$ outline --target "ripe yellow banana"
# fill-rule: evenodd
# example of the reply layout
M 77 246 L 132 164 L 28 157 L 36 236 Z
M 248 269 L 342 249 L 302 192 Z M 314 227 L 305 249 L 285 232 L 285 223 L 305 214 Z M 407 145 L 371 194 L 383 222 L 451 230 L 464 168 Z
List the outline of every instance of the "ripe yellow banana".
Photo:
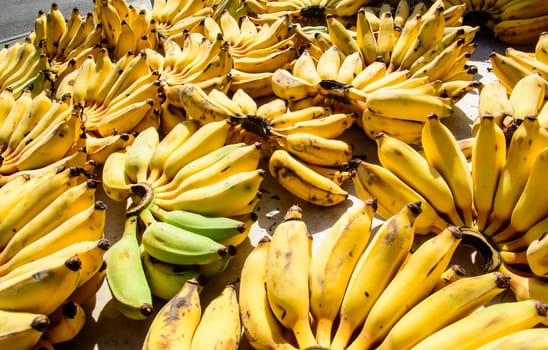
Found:
M 527 18 L 510 19 L 501 21 L 497 23 L 493 26 L 493 31 L 495 38 L 507 44 L 514 45 L 520 45 L 535 44 L 541 33 L 546 29 L 548 22 L 548 14 L 544 13 L 544 15 Z M 533 7 L 538 8 L 542 6 L 535 6 L 531 5 Z
M 506 160 L 506 140 L 503 131 L 495 123 L 494 117 L 485 114 L 480 117 L 480 122 L 476 136 L 472 151 L 472 174 L 474 198 L 474 206 L 476 213 L 476 227 L 481 232 L 487 225 L 492 209 L 498 180 Z
M 447 216 L 447 220 L 455 225 L 464 225 L 454 205 L 454 199 L 450 189 L 440 173 L 432 166 L 428 162 L 428 161 L 409 145 L 398 139 L 381 133 L 376 135 L 377 151 L 378 158 L 383 167 L 390 171 L 420 194 L 439 212 Z
M 120 150 L 110 154 L 104 164 L 102 172 L 102 184 L 105 194 L 114 201 L 125 201 L 131 194 L 131 182 L 126 174 L 124 166 L 126 155 L 126 150 Z
M 311 203 L 321 206 L 327 207 L 335 205 L 344 201 L 348 198 L 348 192 L 342 188 L 335 182 L 321 175 L 308 167 L 306 163 L 299 161 L 288 152 L 281 149 L 273 152 L 269 160 L 269 170 L 271 175 L 276 178 L 279 184 L 296 197 Z
M 51 320 L 51 325 L 46 330 L 42 337 L 52 344 L 56 344 L 69 341 L 75 338 L 83 328 L 86 323 L 86 313 L 82 306 L 71 300 L 67 300 L 51 314 L 49 316 Z
M 503 230 L 496 233 L 493 237 L 494 242 L 504 242 L 514 237 L 516 233 L 523 233 L 539 221 L 548 216 L 548 207 L 544 204 L 544 197 L 541 185 L 542 179 L 548 168 L 548 145 L 536 155 L 526 182 L 512 211 L 508 225 Z
M 468 163 L 457 142 L 454 136 L 446 126 L 442 124 L 439 118 L 435 115 L 429 115 L 422 131 L 421 139 L 424 153 L 426 158 L 431 165 L 438 170 L 448 184 L 455 199 L 455 204 L 463 221 L 467 227 L 472 227 L 473 223 L 473 186 L 472 177 L 468 167 Z
M 388 218 L 379 226 L 371 240 L 361 254 L 352 272 L 342 299 L 339 314 L 339 322 L 330 346 L 333 349 L 344 349 L 351 340 L 353 334 L 363 323 L 376 300 L 399 269 L 411 249 L 415 233 L 415 224 L 417 216 L 421 215 L 420 203 L 410 203 L 401 208 L 399 212 Z
M 190 279 L 184 283 L 182 287 L 173 298 L 170 299 L 158 312 L 154 317 L 145 338 L 142 349 L 147 350 L 157 349 L 162 347 L 167 348 L 183 348 L 190 349 L 193 335 L 199 323 L 202 312 L 199 293 L 200 287 L 196 279 Z
M 531 74 L 529 70 L 520 64 L 514 59 L 497 52 L 492 52 L 489 57 L 493 72 L 496 76 L 503 84 L 506 88 L 509 94 L 510 93 L 519 80 Z
M 539 126 L 538 119 L 531 117 L 527 117 L 514 132 L 507 149 L 506 162 L 499 179 L 494 200 L 491 222 L 483 232 L 488 235 L 493 235 L 503 229 L 510 219 L 514 208 L 522 192 L 529 177 L 531 169 L 537 154 L 546 147 L 547 143 L 546 131 Z M 507 240 L 512 237 L 506 237 Z
M 492 115 L 497 126 L 502 127 L 503 125 L 503 120 L 508 117 L 512 117 L 514 112 L 513 107 L 509 99 L 509 95 L 506 89 L 500 80 L 494 80 L 484 84 L 479 93 L 479 111 L 478 115 L 480 118 L 484 115 Z M 475 135 L 477 131 L 477 126 L 473 128 L 473 135 Z
M 373 305 L 364 323 L 363 327 L 348 349 L 362 349 L 370 347 L 381 342 L 393 326 L 405 313 L 429 294 L 447 267 L 456 249 L 462 238 L 462 232 L 455 226 L 450 226 L 444 230 L 421 244 L 396 274 L 379 296 Z M 405 303 L 400 302 L 405 299 Z
M 308 279 L 311 255 L 312 239 L 306 224 L 302 219 L 302 209 L 295 205 L 287 210 L 283 220 L 276 228 L 271 240 L 266 265 L 266 290 L 268 301 L 273 313 L 281 324 L 292 331 L 300 348 L 304 348 L 317 345 L 309 318 L 309 284 Z
M 546 233 L 538 237 L 528 245 L 526 253 L 527 263 L 533 273 L 540 278 L 548 276 L 548 271 L 545 264 L 546 258 L 547 250 L 546 246 L 548 241 Z
M 449 324 L 475 311 L 509 288 L 509 277 L 499 272 L 492 272 L 485 274 L 462 278 L 433 293 L 424 299 L 400 318 L 388 333 L 378 348 L 383 349 L 393 348 L 404 349 L 409 349 L 429 335 Z M 420 331 L 414 328 L 420 324 Z
M 0 334 L 0 346 L 7 349 L 17 349 L 32 348 L 39 340 L 42 336 L 44 332 L 50 325 L 50 321 L 47 315 L 39 314 L 35 313 L 1 310 L 0 315 L 1 323 L 3 324 L 2 331 Z
M 548 345 L 547 341 L 548 331 L 546 328 L 532 328 L 518 331 L 517 331 L 495 339 L 479 347 L 478 350 L 510 349 L 518 349 L 516 348 L 525 349 L 544 348 Z
M 236 290 L 234 285 L 226 285 L 219 295 L 212 299 L 203 311 L 200 321 L 193 335 L 190 349 L 237 349 L 240 343 L 241 331 L 241 325 L 238 300 Z
M 538 74 L 533 73 L 526 76 L 521 79 L 516 83 L 511 91 L 509 99 L 514 111 L 513 117 L 518 120 L 522 120 L 529 116 L 537 116 L 544 102 L 546 86 L 548 86 L 548 82 Z
M 541 322 L 546 318 L 546 305 L 536 300 L 530 299 L 522 301 L 507 302 L 490 305 L 446 326 L 423 340 L 415 346 L 415 349 L 435 349 L 450 341 L 454 342 L 458 341 L 461 348 L 466 349 L 475 349 L 493 340 L 512 333 L 526 329 L 532 328 Z
M 372 199 L 364 202 L 358 206 L 347 209 L 328 231 L 315 251 L 310 263 L 310 310 L 317 324 L 315 332 L 316 339 L 320 345 L 328 347 L 331 342 L 332 327 L 337 316 L 347 285 L 352 273 L 353 269 L 369 240 L 373 218 L 376 210 L 376 200 Z
M 382 133 L 398 139 L 408 144 L 412 144 L 420 141 L 422 130 L 424 123 L 410 120 L 391 118 L 380 116 L 374 113 L 369 110 L 365 110 L 362 115 L 361 126 L 367 136 L 374 140 L 377 134 Z
M 305 80 L 297 77 L 285 69 L 279 68 L 274 71 L 271 79 L 272 83 L 272 91 L 276 96 L 289 101 L 296 101 L 301 100 L 307 97 L 317 95 L 319 87 L 317 84 L 311 84 Z
M 528 68 L 532 73 L 536 73 L 540 75 L 544 80 L 548 79 L 548 64 L 544 63 L 537 58 L 535 53 L 527 52 L 511 47 L 507 47 L 505 51 L 506 56 L 514 58 L 517 61 L 522 65 Z
M 271 240 L 270 236 L 264 236 L 251 251 L 246 258 L 243 263 L 240 276 L 239 301 L 241 320 L 245 335 L 250 344 L 256 349 L 296 349 L 284 336 L 285 331 L 283 327 L 276 318 L 268 302 L 266 288 L 266 269 Z
M 422 214 L 417 218 L 416 227 L 417 233 L 423 234 L 436 233 L 441 231 L 448 226 L 448 222 L 442 218 L 430 204 L 423 197 L 395 175 L 388 170 L 379 165 L 362 161 L 356 165 L 356 175 L 352 178 L 358 197 L 363 200 L 371 198 L 377 198 L 378 202 L 378 213 L 382 218 L 387 219 L 401 210 L 401 208 L 412 202 L 421 202 Z
M 336 45 L 331 45 L 328 49 L 324 51 L 318 59 L 316 66 L 317 73 L 321 80 L 336 80 L 342 61 L 341 56 L 338 49 Z

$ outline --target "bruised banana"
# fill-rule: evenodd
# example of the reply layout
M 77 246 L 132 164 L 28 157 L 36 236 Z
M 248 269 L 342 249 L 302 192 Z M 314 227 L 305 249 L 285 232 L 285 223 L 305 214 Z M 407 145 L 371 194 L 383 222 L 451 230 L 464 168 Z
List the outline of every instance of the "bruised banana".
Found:
M 279 184 L 292 194 L 299 198 L 316 205 L 327 207 L 336 205 L 344 201 L 348 198 L 348 192 L 340 187 L 337 183 L 321 175 L 310 168 L 303 162 L 299 161 L 288 152 L 280 149 L 273 152 L 269 160 L 269 170 L 272 176 L 276 178 Z

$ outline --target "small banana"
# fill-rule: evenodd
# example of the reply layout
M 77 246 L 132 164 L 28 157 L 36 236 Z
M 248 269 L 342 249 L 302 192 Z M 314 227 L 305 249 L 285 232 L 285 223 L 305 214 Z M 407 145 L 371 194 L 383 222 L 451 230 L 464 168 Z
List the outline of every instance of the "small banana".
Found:
M 330 346 L 331 340 L 332 326 L 336 318 L 349 280 L 355 265 L 369 240 L 373 218 L 376 210 L 376 200 L 372 199 L 363 202 L 360 206 L 348 208 L 333 225 L 323 238 L 311 259 L 310 266 L 310 310 L 317 324 L 315 333 L 318 343 L 323 346 Z
M 447 267 L 462 237 L 461 230 L 454 226 L 449 226 L 440 233 L 421 244 L 396 274 L 379 296 L 373 305 L 364 323 L 363 327 L 348 349 L 363 349 L 379 343 L 387 334 L 400 317 L 429 294 Z M 401 303 L 401 299 L 407 302 Z
M 522 120 L 529 116 L 537 116 L 544 101 L 545 95 L 545 91 L 548 85 L 545 79 L 538 74 L 533 73 L 528 75 L 517 81 L 510 93 L 509 99 L 514 111 L 513 116 L 515 119 Z
M 298 160 L 288 152 L 280 149 L 273 152 L 269 160 L 269 170 L 271 175 L 276 178 L 279 184 L 292 194 L 301 199 L 317 205 L 326 207 L 333 206 L 344 201 L 348 198 L 348 192 L 342 188 L 335 182 L 321 175 L 310 168 L 305 163 Z
M 83 328 L 86 322 L 86 313 L 82 306 L 71 300 L 65 302 L 49 316 L 51 320 L 51 325 L 46 330 L 42 337 L 52 344 L 56 344 L 69 341 L 75 338 Z
M 533 273 L 537 276 L 541 277 L 545 277 L 548 275 L 548 271 L 545 265 L 546 257 L 546 247 L 548 240 L 547 235 L 543 234 L 533 241 L 529 245 L 526 252 L 527 259 L 527 263 Z
M 406 204 L 399 212 L 385 220 L 379 227 L 365 249 L 361 254 L 352 272 L 342 299 L 339 314 L 339 322 L 331 343 L 331 349 L 345 349 L 351 339 L 353 334 L 363 323 L 376 300 L 400 268 L 411 249 L 415 234 L 415 224 L 417 217 L 421 215 L 421 207 L 420 202 Z
M 200 286 L 196 279 L 188 279 L 183 285 L 176 295 L 171 298 L 158 312 L 154 317 L 150 326 L 146 334 L 142 349 L 145 350 L 149 349 L 168 348 L 183 348 L 190 349 L 194 333 L 199 324 L 202 313 L 202 309 L 199 296 Z
M 272 82 L 272 92 L 278 97 L 290 101 L 296 101 L 301 100 L 307 97 L 318 95 L 319 88 L 319 84 L 312 84 L 305 80 L 295 76 L 287 70 L 282 68 L 274 70 L 271 80 Z
M 521 301 L 507 302 L 490 305 L 448 325 L 416 344 L 415 349 L 434 349 L 438 348 L 449 341 L 459 341 L 459 347 L 466 349 L 475 349 L 493 340 L 521 330 L 532 328 L 541 322 L 546 319 L 546 305 L 534 299 Z
M 124 163 L 124 169 L 129 180 L 134 183 L 143 182 L 147 181 L 149 173 L 149 167 L 152 156 L 159 143 L 159 135 L 157 129 L 153 127 L 150 127 L 137 135 L 131 145 L 126 148 Z
M 7 349 L 17 349 L 32 348 L 39 340 L 50 324 L 50 320 L 46 315 L 34 313 L 14 311 L 4 310 L 0 310 L 0 321 L 3 325 L 0 335 L 0 346 Z
M 228 285 L 223 288 L 220 294 L 213 298 L 207 305 L 203 311 L 198 325 L 193 335 L 190 349 L 238 349 L 241 335 L 241 325 L 237 295 L 234 285 Z
M 312 237 L 308 231 L 306 223 L 302 219 L 302 209 L 295 205 L 289 208 L 284 216 L 284 220 L 277 226 L 271 240 L 266 265 L 266 290 L 268 301 L 273 313 L 280 323 L 292 331 L 300 348 L 317 345 L 309 318 L 309 290 L 308 279 L 310 263 Z
M 112 200 L 120 202 L 125 201 L 131 194 L 131 182 L 127 176 L 124 165 L 127 152 L 126 150 L 120 150 L 110 154 L 106 159 L 102 171 L 102 184 L 105 194 Z
M 118 306 L 119 311 L 125 316 L 131 319 L 145 319 L 153 313 L 152 297 L 151 293 L 142 264 L 139 244 L 137 241 L 138 217 L 134 215 L 129 215 L 125 220 L 121 238 L 113 244 L 105 256 L 105 260 L 107 265 L 106 278 L 107 283 L 112 295 Z

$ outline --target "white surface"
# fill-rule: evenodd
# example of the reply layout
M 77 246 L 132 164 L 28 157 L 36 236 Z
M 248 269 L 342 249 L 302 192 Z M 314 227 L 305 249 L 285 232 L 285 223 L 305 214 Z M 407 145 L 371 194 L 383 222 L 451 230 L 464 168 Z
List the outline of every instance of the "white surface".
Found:
M 235 282 L 238 278 L 241 265 L 248 253 L 263 235 L 270 234 L 283 217 L 287 209 L 293 204 L 299 204 L 303 210 L 303 218 L 314 238 L 314 244 L 319 243 L 325 230 L 332 225 L 346 208 L 360 202 L 354 195 L 353 185 L 350 180 L 343 186 L 351 194 L 349 200 L 333 208 L 319 208 L 295 199 L 267 175 L 262 187 L 264 191 L 262 199 L 257 207 L 258 221 L 254 224 L 248 241 L 238 247 L 238 251 L 227 271 L 206 286 L 201 296 L 203 305 L 207 304 L 212 297 L 218 295 L 226 284 Z M 119 350 L 140 349 L 148 326 L 153 317 L 145 321 L 135 321 L 126 318 L 119 313 L 111 298 L 106 282 L 98 294 L 95 305 L 88 305 L 89 313 L 88 322 L 77 338 L 67 344 L 59 344 L 55 349 L 77 349 L 81 350 L 96 349 L 106 350 L 115 349 Z M 453 116 L 444 120 L 458 138 L 469 137 L 472 121 L 476 115 L 478 100 L 477 92 L 471 92 L 456 105 Z M 495 49 L 501 53 L 505 45 L 478 35 L 475 42 L 479 44 L 471 63 L 477 65 L 479 70 L 478 79 L 485 81 L 493 79 L 494 75 L 488 71 L 488 54 Z M 123 207 L 118 203 L 114 203 L 99 192 L 97 196 L 108 204 L 108 218 L 106 235 L 113 243 L 120 237 L 124 214 Z M 355 145 L 355 155 L 366 155 L 368 161 L 376 162 L 376 151 L 374 142 L 366 138 L 362 131 L 356 128 L 351 130 L 344 135 L 347 140 Z M 459 249 L 454 260 L 469 268 L 474 268 L 470 261 L 472 251 L 464 247 Z M 154 309 L 159 310 L 163 302 L 156 299 Z M 240 349 L 249 349 L 249 346 L 243 338 Z M 509 294 L 502 298 L 512 298 Z M 382 221 L 377 221 L 374 225 L 378 225 Z M 267 169 L 263 163 L 262 168 Z

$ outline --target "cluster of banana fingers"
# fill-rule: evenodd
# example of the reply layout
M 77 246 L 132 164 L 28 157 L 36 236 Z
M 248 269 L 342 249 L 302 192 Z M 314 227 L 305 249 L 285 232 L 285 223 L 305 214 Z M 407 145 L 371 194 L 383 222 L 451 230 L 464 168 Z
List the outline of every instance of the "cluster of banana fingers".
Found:
M 85 305 L 92 302 L 103 282 L 106 268 L 103 258 L 111 243 L 103 237 L 106 219 L 106 205 L 95 196 L 98 184 L 83 167 L 68 167 L 51 167 L 36 173 L 16 176 L 1 187 L 0 192 L 2 196 L 0 234 L 0 316 L 2 324 L 0 343 L 2 348 L 11 349 L 31 348 L 39 342 L 44 345 L 65 342 L 77 336 L 86 322 Z
M 235 285 L 231 284 L 225 285 L 219 293 L 204 306 L 204 301 L 200 299 L 201 286 L 199 280 L 192 278 L 185 282 L 177 292 L 158 312 L 154 317 L 148 330 L 142 348 L 144 350 L 149 350 L 163 348 L 192 349 L 213 349 L 217 348 L 232 349 L 238 349 L 241 338 L 241 325 L 237 292 Z
M 253 211 L 260 198 L 260 186 L 264 177 L 264 170 L 258 168 L 262 154 L 260 143 L 228 142 L 235 126 L 225 119 L 201 125 L 195 119 L 179 123 L 161 139 L 157 129 L 150 127 L 138 134 L 131 145 L 107 156 L 102 172 L 102 186 L 107 196 L 116 201 L 125 202 L 127 217 L 121 238 L 109 250 L 106 260 L 110 267 L 107 271 L 107 281 L 113 296 L 118 303 L 123 314 L 134 319 L 149 317 L 152 312 L 152 295 L 167 300 L 174 296 L 186 280 L 200 276 L 206 277 L 218 274 L 225 270 L 236 252 L 236 246 L 245 241 L 255 219 Z
M 483 346 L 507 336 L 517 341 L 519 331 L 531 329 L 542 322 L 546 322 L 546 304 L 532 298 L 487 306 L 489 302 L 510 288 L 510 275 L 498 271 L 487 270 L 476 276 L 465 276 L 449 281 L 447 276 L 453 269 L 449 262 L 468 234 L 456 226 L 448 226 L 436 235 L 429 236 L 414 248 L 417 220 L 423 215 L 421 202 L 408 203 L 378 226 L 372 226 L 377 209 L 377 200 L 369 199 L 346 210 L 327 231 L 312 253 L 313 235 L 309 232 L 301 209 L 297 206 L 290 207 L 272 235 L 261 239 L 245 260 L 241 272 L 239 295 L 241 320 L 247 340 L 256 349 L 280 348 L 285 349 L 411 349 L 435 349 L 443 347 L 449 341 L 459 341 L 459 347 L 471 349 Z M 547 335 L 544 328 L 539 334 Z

